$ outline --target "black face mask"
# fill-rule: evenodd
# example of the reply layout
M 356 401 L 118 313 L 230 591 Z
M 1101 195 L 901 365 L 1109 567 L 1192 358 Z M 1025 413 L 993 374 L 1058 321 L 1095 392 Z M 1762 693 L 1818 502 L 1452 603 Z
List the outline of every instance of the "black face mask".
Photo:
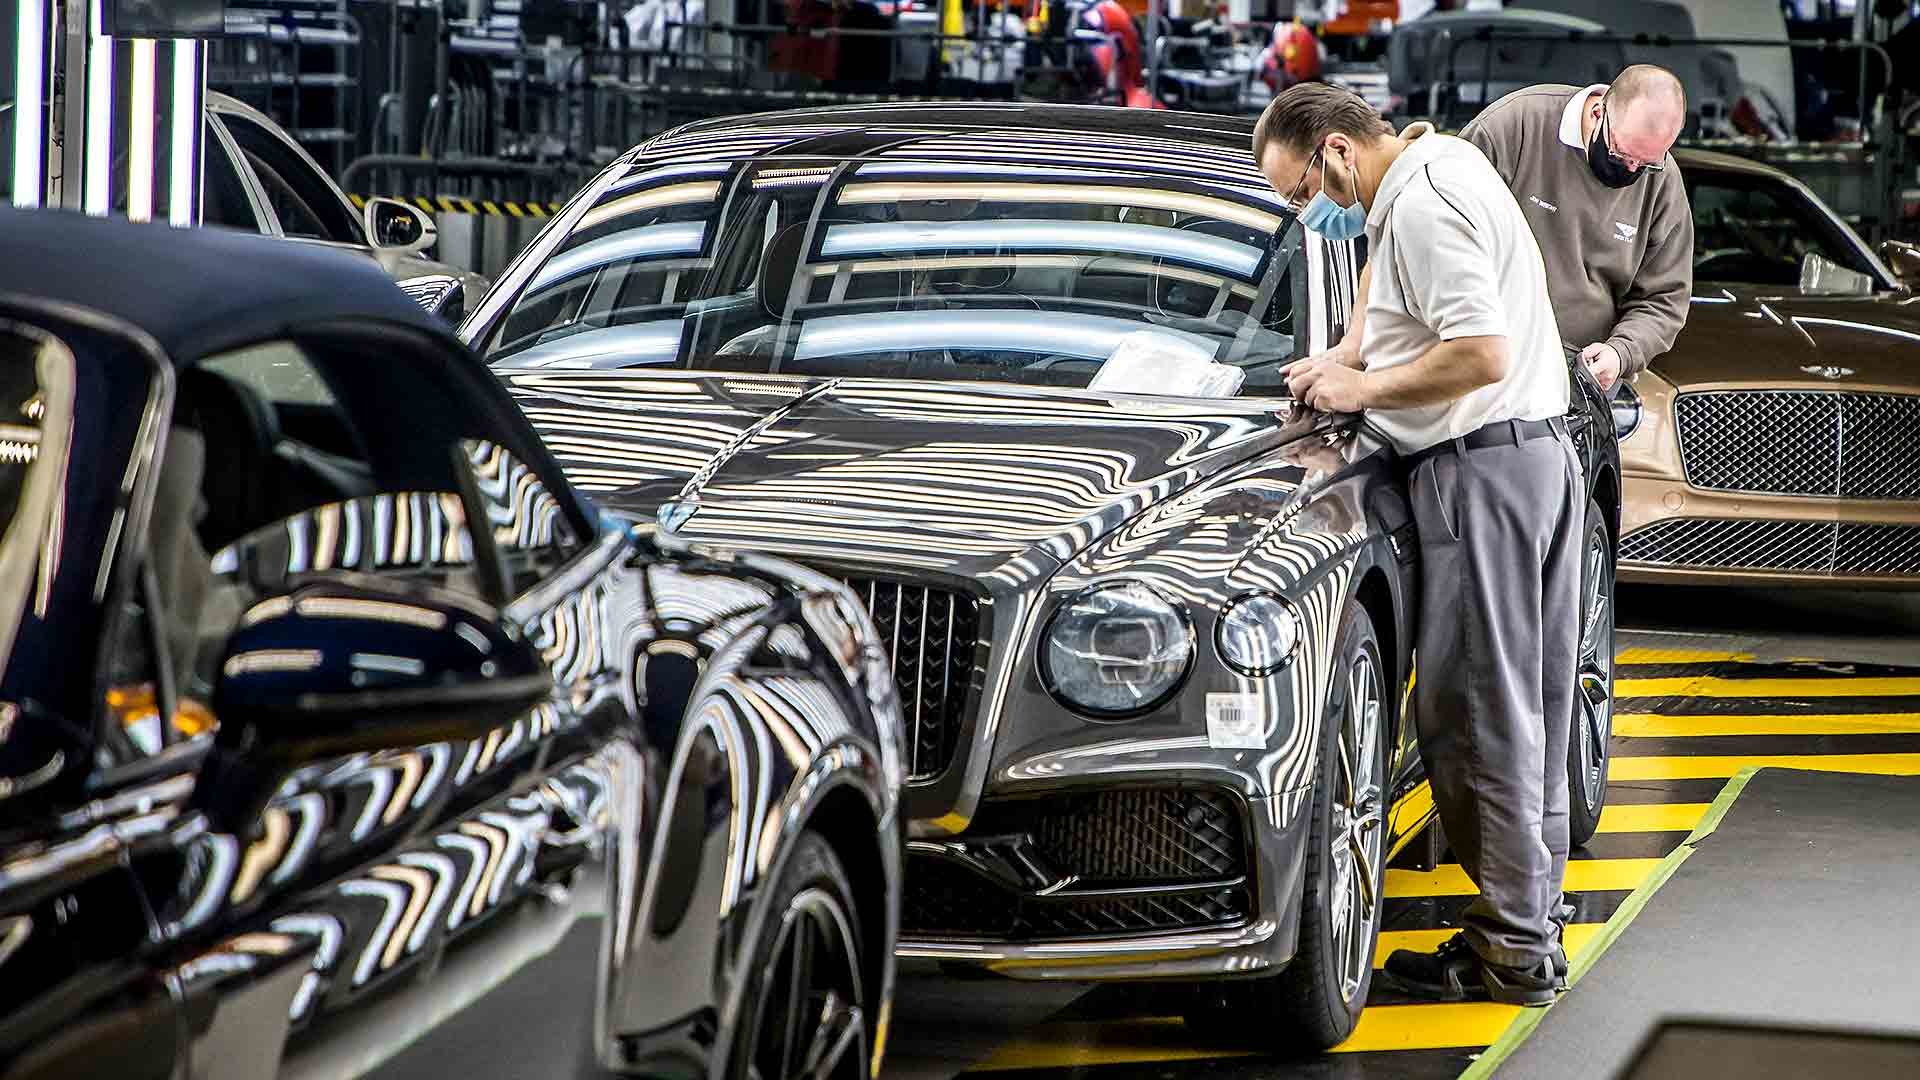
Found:
M 1590 170 L 1598 181 L 1607 187 L 1617 189 L 1628 187 L 1635 183 L 1645 170 L 1631 170 L 1610 152 L 1607 146 L 1605 134 L 1606 119 L 1604 111 L 1587 148 L 1587 157 Z

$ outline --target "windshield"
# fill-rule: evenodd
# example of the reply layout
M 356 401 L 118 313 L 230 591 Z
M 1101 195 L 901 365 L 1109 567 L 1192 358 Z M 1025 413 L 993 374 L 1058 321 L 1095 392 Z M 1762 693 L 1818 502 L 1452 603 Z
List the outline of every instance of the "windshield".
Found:
M 1806 259 L 1812 255 L 1880 280 L 1860 245 L 1808 195 L 1774 177 L 1699 169 L 1685 173 L 1695 227 L 1694 272 L 1696 281 L 1797 288 Z
M 517 368 L 660 368 L 896 379 L 971 380 L 1085 388 L 1125 339 L 1147 329 L 1176 351 L 1241 369 L 1244 394 L 1285 393 L 1278 368 L 1296 355 L 1295 312 L 1306 308 L 1302 235 L 1246 162 L 1241 185 L 1219 182 L 1203 164 L 1156 172 L 1028 165 L 765 158 L 707 165 L 637 166 L 607 188 L 532 276 L 487 345 L 491 364 Z

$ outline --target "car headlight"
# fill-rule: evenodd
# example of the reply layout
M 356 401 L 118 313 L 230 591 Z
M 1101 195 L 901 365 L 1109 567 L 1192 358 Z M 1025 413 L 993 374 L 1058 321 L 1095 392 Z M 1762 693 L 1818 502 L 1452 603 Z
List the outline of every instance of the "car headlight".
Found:
M 1643 412 L 1643 404 L 1640 396 L 1628 380 L 1619 380 L 1610 401 L 1610 408 L 1618 439 L 1623 441 L 1640 428 Z
M 1294 655 L 1301 637 L 1300 619 L 1292 605 L 1276 594 L 1261 592 L 1244 595 L 1230 602 L 1222 612 L 1216 627 L 1216 645 L 1223 661 L 1247 675 L 1266 675 L 1286 665 Z
M 1049 691 L 1072 709 L 1095 718 L 1112 719 L 1141 714 L 1163 703 L 1177 688 L 1189 670 L 1194 652 L 1192 627 L 1183 609 L 1140 582 L 1115 582 L 1089 587 L 1065 601 L 1049 622 L 1041 650 L 1041 675 Z

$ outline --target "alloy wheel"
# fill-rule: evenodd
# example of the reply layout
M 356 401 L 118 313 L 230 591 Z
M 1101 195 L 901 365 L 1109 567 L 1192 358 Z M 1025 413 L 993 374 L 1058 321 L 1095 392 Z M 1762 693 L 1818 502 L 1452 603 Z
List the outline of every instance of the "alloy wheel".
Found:
M 746 1075 L 752 1080 L 861 1080 L 870 1059 L 870 1039 L 852 924 L 843 906 L 827 891 L 815 887 L 796 894 L 783 913 L 771 960 L 762 972 L 751 1043 L 752 1059 Z
M 1384 802 L 1379 750 L 1382 694 L 1378 667 L 1370 652 L 1362 648 L 1347 667 L 1344 701 L 1340 710 L 1336 756 L 1338 776 L 1332 794 L 1330 913 L 1342 999 L 1351 1004 L 1371 970 L 1375 928 L 1380 915 L 1379 875 L 1384 841 Z
M 1582 633 L 1579 646 L 1576 690 L 1579 719 L 1573 734 L 1583 790 L 1590 806 L 1598 803 L 1605 784 L 1613 705 L 1614 606 L 1608 535 L 1603 525 L 1591 528 L 1583 568 Z

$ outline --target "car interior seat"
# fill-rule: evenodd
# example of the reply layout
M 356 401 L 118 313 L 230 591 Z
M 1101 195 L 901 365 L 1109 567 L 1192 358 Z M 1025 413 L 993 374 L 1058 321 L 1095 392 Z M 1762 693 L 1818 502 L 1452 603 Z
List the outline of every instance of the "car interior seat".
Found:
M 175 685 L 183 695 L 204 695 L 209 689 L 219 649 L 237 621 L 242 603 L 241 587 L 220 580 L 211 568 L 211 557 L 198 536 L 198 526 L 209 506 L 202 489 L 207 467 L 207 445 L 199 432 L 175 425 L 161 458 L 149 524 L 147 552 L 162 604 L 154 616 L 168 645 Z
M 285 438 L 271 403 L 242 381 L 202 367 L 185 369 L 180 376 L 175 425 L 196 431 L 205 443 L 206 467 L 203 488 L 208 510 L 200 526 L 200 538 L 209 549 L 217 549 L 253 529 L 278 520 L 300 510 L 373 492 L 372 471 L 361 463 Z

